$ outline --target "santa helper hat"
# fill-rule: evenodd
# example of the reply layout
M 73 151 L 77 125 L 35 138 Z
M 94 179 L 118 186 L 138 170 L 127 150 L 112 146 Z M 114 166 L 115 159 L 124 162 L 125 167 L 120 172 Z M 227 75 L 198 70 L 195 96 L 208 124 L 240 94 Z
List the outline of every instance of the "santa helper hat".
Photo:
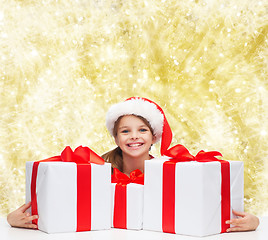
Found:
M 139 97 L 131 97 L 122 102 L 111 106 L 107 113 L 106 118 L 106 125 L 109 132 L 113 136 L 114 125 L 118 118 L 125 115 L 133 115 L 140 116 L 146 119 L 150 124 L 152 128 L 156 138 L 157 143 L 161 138 L 161 155 L 165 155 L 164 154 L 170 145 L 172 138 L 172 132 L 164 113 L 161 107 L 154 102 L 148 99 Z

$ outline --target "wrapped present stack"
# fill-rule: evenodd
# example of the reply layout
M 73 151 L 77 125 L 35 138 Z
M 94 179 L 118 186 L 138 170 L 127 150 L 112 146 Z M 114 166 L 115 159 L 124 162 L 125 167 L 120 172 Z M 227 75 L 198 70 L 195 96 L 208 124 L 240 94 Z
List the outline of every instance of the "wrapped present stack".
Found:
M 114 228 L 131 229 L 139 230 L 141 229 L 201 237 L 225 232 L 230 226 L 225 221 L 233 218 L 232 209 L 243 212 L 243 190 L 244 186 L 243 177 L 243 162 L 222 160 L 216 157 L 222 155 L 218 152 L 207 152 L 201 151 L 194 157 L 183 145 L 177 145 L 165 151 L 162 157 L 145 161 L 145 170 L 144 174 L 139 170 L 135 170 L 128 176 L 115 169 L 111 177 L 111 166 L 89 148 L 85 147 L 78 147 L 74 152 L 68 147 L 58 156 L 37 162 L 26 162 L 26 201 L 32 201 L 32 215 L 39 214 L 39 219 L 33 221 L 38 225 L 38 229 L 48 233 L 99 230 Z
M 186 148 L 180 144 L 168 150 L 165 154 L 166 157 L 145 161 L 144 207 L 143 229 L 194 236 L 204 236 L 221 233 L 225 232 L 229 226 L 224 222 L 232 218 L 232 209 L 239 211 L 243 211 L 243 162 L 237 161 L 228 161 L 220 160 L 214 156 L 221 155 L 219 152 L 208 152 L 200 151 L 196 156 L 192 156 Z
M 130 173 L 129 177 L 121 172 L 115 168 L 112 177 L 112 227 L 117 228 L 138 230 L 142 229 L 143 213 L 143 194 L 144 174 L 138 169 Z
M 84 231 L 95 230 L 110 229 L 111 225 L 111 166 L 89 148 L 80 146 L 73 152 L 70 147 L 66 147 L 60 156 L 56 156 L 48 159 L 37 162 L 26 162 L 26 202 L 32 201 L 31 211 L 33 215 L 38 214 L 40 219 L 33 221 L 38 225 L 38 229 L 48 233 Z

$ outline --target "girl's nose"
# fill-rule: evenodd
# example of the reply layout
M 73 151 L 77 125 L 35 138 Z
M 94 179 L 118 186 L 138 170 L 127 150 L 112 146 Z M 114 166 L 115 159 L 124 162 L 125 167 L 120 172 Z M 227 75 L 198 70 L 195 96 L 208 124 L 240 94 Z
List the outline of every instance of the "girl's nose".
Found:
M 137 139 L 138 137 L 138 132 L 136 131 L 132 131 L 131 135 L 131 139 Z

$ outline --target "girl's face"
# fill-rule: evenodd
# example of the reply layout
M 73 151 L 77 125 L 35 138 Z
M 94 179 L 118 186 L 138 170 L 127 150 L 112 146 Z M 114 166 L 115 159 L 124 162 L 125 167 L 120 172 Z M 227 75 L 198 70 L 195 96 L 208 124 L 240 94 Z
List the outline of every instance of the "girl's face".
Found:
M 122 149 L 123 157 L 126 156 L 135 158 L 138 157 L 148 157 L 151 145 L 155 143 L 155 137 L 152 133 L 149 127 L 138 117 L 131 115 L 127 115 L 122 117 L 119 121 L 115 139 L 116 144 Z

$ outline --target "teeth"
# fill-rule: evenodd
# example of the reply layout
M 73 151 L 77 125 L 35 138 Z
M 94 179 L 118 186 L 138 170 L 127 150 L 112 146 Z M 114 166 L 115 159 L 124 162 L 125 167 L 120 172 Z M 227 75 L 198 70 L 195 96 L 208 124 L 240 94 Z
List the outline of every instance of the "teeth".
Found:
M 131 147 L 135 147 L 143 145 L 139 143 L 138 143 L 136 144 L 127 144 Z

